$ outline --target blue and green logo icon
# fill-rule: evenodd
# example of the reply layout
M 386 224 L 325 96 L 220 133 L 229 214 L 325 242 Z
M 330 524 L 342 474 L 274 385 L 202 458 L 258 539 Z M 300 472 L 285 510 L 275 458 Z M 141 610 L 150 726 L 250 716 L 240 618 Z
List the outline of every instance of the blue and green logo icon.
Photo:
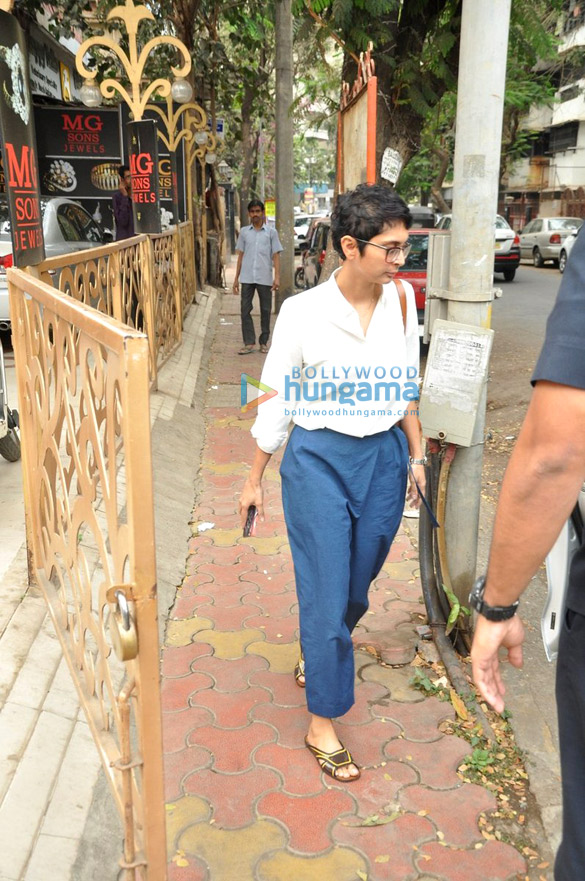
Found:
M 241 412 L 248 412 L 254 408 L 267 401 L 278 394 L 278 392 L 250 375 L 243 373 L 241 375 Z M 264 393 L 260 395 L 254 395 L 254 389 Z M 250 392 L 252 392 L 252 396 L 248 397 Z

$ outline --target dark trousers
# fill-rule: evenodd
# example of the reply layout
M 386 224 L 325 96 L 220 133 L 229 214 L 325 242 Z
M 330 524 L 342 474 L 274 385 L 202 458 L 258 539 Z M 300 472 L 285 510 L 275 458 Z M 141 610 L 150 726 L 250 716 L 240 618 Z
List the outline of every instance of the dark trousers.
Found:
M 293 560 L 299 608 L 300 638 L 305 661 L 307 706 L 311 713 L 328 718 L 338 717 L 346 713 L 354 703 L 354 663 L 351 633 L 368 608 L 368 588 L 382 567 L 401 520 L 406 489 L 408 452 L 405 434 L 398 428 L 360 438 L 325 429 L 307 430 L 296 424 L 288 441 L 281 467 L 284 512 Z
M 580 881 L 585 878 L 585 616 L 571 610 L 567 610 L 561 633 L 556 678 L 556 692 L 558 712 L 563 804 L 562 840 L 556 857 L 554 877 L 556 881 Z
M 250 346 L 255 344 L 256 338 L 253 319 L 251 314 L 252 310 L 254 293 L 256 289 L 259 295 L 261 316 L 261 333 L 259 339 L 260 345 L 266 345 L 270 335 L 270 320 L 272 301 L 272 289 L 270 285 L 263 285 L 252 283 L 241 283 L 241 313 L 242 333 L 244 344 Z

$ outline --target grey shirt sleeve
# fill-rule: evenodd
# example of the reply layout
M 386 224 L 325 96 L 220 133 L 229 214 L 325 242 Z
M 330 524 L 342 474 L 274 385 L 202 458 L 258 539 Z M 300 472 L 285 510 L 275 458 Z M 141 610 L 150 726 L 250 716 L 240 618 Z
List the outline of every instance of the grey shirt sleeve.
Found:
M 278 253 L 284 250 L 279 239 L 278 233 L 275 228 L 270 228 L 271 246 L 272 254 Z
M 563 385 L 585 389 L 585 234 L 582 227 L 571 252 L 554 307 L 548 319 L 544 344 L 532 377 L 533 384 L 539 380 L 545 380 Z

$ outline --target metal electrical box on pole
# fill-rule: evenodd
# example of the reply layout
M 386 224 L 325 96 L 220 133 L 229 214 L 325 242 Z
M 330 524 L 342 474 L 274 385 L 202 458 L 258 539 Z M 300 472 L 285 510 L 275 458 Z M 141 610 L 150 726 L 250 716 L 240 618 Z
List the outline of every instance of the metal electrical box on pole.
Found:
M 443 301 L 441 313 L 451 325 L 452 339 L 458 325 L 467 326 L 467 330 L 490 328 L 493 297 L 494 247 L 507 53 L 511 0 L 463 0 L 460 51 L 454 168 L 453 207 L 448 287 L 439 294 Z M 478 378 L 481 388 L 476 400 L 455 400 L 455 408 L 473 406 L 475 419 L 468 446 L 458 446 L 450 471 L 444 525 L 448 568 L 452 587 L 459 600 L 466 604 L 476 567 L 487 382 L 486 372 L 478 360 Z M 425 424 L 425 406 L 429 410 L 423 387 L 421 410 L 424 434 L 437 438 L 437 413 Z M 452 363 L 453 370 L 469 368 L 470 361 L 461 356 L 459 365 Z

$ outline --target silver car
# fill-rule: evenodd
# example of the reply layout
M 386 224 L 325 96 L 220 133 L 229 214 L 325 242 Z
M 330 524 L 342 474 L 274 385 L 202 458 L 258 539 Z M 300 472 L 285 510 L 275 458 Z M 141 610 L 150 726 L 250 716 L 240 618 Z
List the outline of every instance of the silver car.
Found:
M 51 257 L 95 247 L 112 240 L 111 234 L 106 232 L 79 203 L 66 198 L 41 199 L 41 208 L 46 257 Z M 13 264 L 12 246 L 10 230 L 10 220 L 7 202 L 0 200 L 0 331 L 10 329 L 9 299 L 6 276 L 6 269 Z
M 576 233 L 583 223 L 583 219 L 575 217 L 554 217 L 546 218 L 542 217 L 531 220 L 520 233 L 520 240 L 521 258 L 526 259 L 531 259 L 535 267 L 542 267 L 546 261 L 553 261 L 555 265 L 559 265 L 560 253 L 563 245 L 568 237 Z

